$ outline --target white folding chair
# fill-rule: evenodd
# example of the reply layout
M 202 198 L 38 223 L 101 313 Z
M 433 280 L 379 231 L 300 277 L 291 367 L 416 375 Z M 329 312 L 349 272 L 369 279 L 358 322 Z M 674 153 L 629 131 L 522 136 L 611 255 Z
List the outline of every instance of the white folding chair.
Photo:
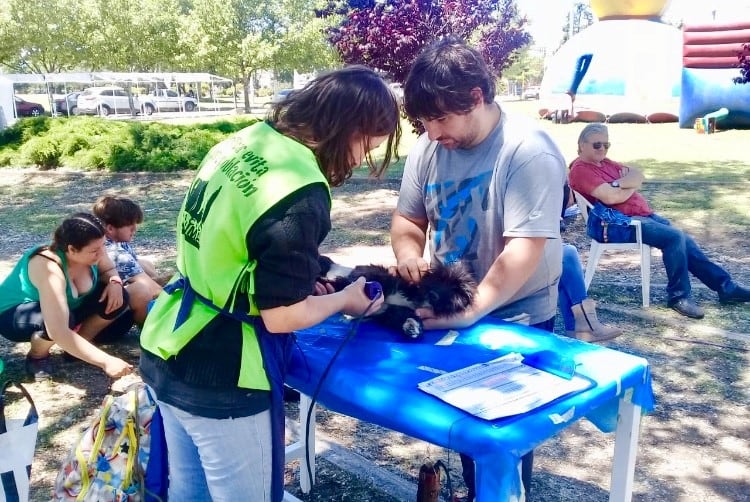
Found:
M 587 291 L 591 283 L 599 260 L 604 251 L 615 250 L 634 250 L 640 252 L 641 277 L 642 299 L 643 307 L 648 308 L 650 304 L 650 280 L 651 246 L 642 243 L 642 237 L 641 222 L 634 219 L 631 222 L 635 229 L 636 235 L 636 243 L 602 243 L 592 239 L 584 277 L 585 284 Z M 575 198 L 585 222 L 588 222 L 589 211 L 593 206 L 586 198 L 577 192 L 573 191 Z

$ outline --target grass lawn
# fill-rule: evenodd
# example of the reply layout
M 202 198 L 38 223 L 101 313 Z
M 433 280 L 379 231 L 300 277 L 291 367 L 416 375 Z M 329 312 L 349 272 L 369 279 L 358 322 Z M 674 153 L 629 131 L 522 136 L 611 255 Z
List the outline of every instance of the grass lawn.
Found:
M 720 306 L 714 294 L 694 281 L 696 297 L 708 312 L 704 321 L 689 321 L 664 307 L 666 277 L 656 250 L 652 259 L 652 308 L 640 308 L 640 283 L 636 253 L 616 253 L 602 258 L 589 293 L 599 302 L 602 320 L 622 327 L 625 333 L 607 346 L 647 358 L 651 366 L 658 407 L 642 421 L 633 499 L 641 502 L 750 501 L 750 392 L 750 305 Z M 731 130 L 705 136 L 673 124 L 610 125 L 611 158 L 643 169 L 648 177 L 643 192 L 658 211 L 689 231 L 706 249 L 710 257 L 730 270 L 739 281 L 750 286 L 750 195 L 750 156 L 746 154 L 750 131 Z M 154 257 L 160 269 L 173 266 L 175 217 L 193 173 L 146 174 L 142 173 L 109 174 L 0 169 L 0 277 L 4 277 L 23 251 L 30 245 L 45 242 L 63 215 L 89 209 L 95 197 L 103 193 L 123 193 L 142 203 L 146 219 L 135 241 L 140 253 Z M 49 500 L 49 487 L 70 446 L 104 396 L 108 382 L 100 371 L 84 364 L 60 362 L 60 378 L 47 383 L 27 383 L 40 411 L 40 433 L 32 474 L 32 500 Z M 613 437 L 600 435 L 589 422 L 581 421 L 537 449 L 533 501 L 607 501 Z M 333 230 L 321 248 L 325 253 L 362 263 L 389 260 L 388 222 L 397 194 L 400 169 L 396 166 L 383 181 L 369 181 L 363 168 L 350 183 L 333 190 Z M 459 462 L 456 454 L 343 416 L 327 417 L 318 430 L 412 484 L 424 459 L 450 458 L 454 468 Z M 325 464 L 318 494 L 299 498 L 309 502 L 337 500 L 388 502 L 400 500 L 356 477 L 343 466 Z M 584 124 L 559 124 L 538 120 L 555 140 L 569 162 L 576 156 L 576 139 Z M 13 344 L 0 337 L 0 357 L 7 363 L 3 375 L 24 380 L 23 359 L 29 344 Z M 562 236 L 577 245 L 585 263 L 589 241 L 579 219 Z M 119 356 L 137 363 L 139 346 L 135 335 L 124 343 L 105 347 Z M 535 116 L 539 103 L 535 101 L 503 102 L 503 110 Z M 401 151 L 404 156 L 415 140 L 406 121 Z M 365 495 L 348 497 L 359 487 Z

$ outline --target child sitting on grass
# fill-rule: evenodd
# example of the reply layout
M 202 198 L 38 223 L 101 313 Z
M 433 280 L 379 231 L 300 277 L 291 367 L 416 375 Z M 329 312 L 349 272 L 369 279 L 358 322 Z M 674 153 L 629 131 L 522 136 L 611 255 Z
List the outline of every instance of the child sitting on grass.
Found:
M 130 243 L 134 237 L 138 226 L 143 222 L 143 212 L 139 205 L 130 199 L 119 196 L 103 196 L 98 198 L 93 207 L 93 213 L 101 220 L 106 232 L 106 238 L 105 247 L 110 258 L 114 263 L 121 278 L 126 287 L 130 298 L 129 305 L 133 313 L 135 322 L 141 327 L 145 319 L 149 302 L 161 294 L 162 286 L 166 281 L 159 277 L 154 266 L 150 261 L 139 258 Z

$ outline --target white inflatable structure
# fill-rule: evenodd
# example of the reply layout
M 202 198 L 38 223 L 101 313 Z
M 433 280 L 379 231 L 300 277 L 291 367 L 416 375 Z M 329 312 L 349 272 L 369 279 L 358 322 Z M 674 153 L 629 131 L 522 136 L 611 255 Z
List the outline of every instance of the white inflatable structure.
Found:
M 590 62 L 576 89 L 572 120 L 595 121 L 607 119 L 613 122 L 677 121 L 680 103 L 680 84 L 682 65 L 682 34 L 680 30 L 657 20 L 632 19 L 608 19 L 597 22 L 572 37 L 556 52 L 549 62 L 541 84 L 540 105 L 543 111 L 564 108 L 563 103 L 570 107 L 570 100 L 566 94 L 574 85 L 576 70 L 581 68 L 580 57 L 590 57 Z

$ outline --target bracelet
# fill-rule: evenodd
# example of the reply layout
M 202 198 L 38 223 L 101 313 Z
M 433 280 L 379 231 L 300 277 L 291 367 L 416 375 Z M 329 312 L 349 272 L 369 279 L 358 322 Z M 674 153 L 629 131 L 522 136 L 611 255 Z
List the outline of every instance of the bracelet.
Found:
M 119 275 L 114 275 L 108 279 L 109 284 L 116 283 L 122 286 L 123 284 L 123 282 Z

